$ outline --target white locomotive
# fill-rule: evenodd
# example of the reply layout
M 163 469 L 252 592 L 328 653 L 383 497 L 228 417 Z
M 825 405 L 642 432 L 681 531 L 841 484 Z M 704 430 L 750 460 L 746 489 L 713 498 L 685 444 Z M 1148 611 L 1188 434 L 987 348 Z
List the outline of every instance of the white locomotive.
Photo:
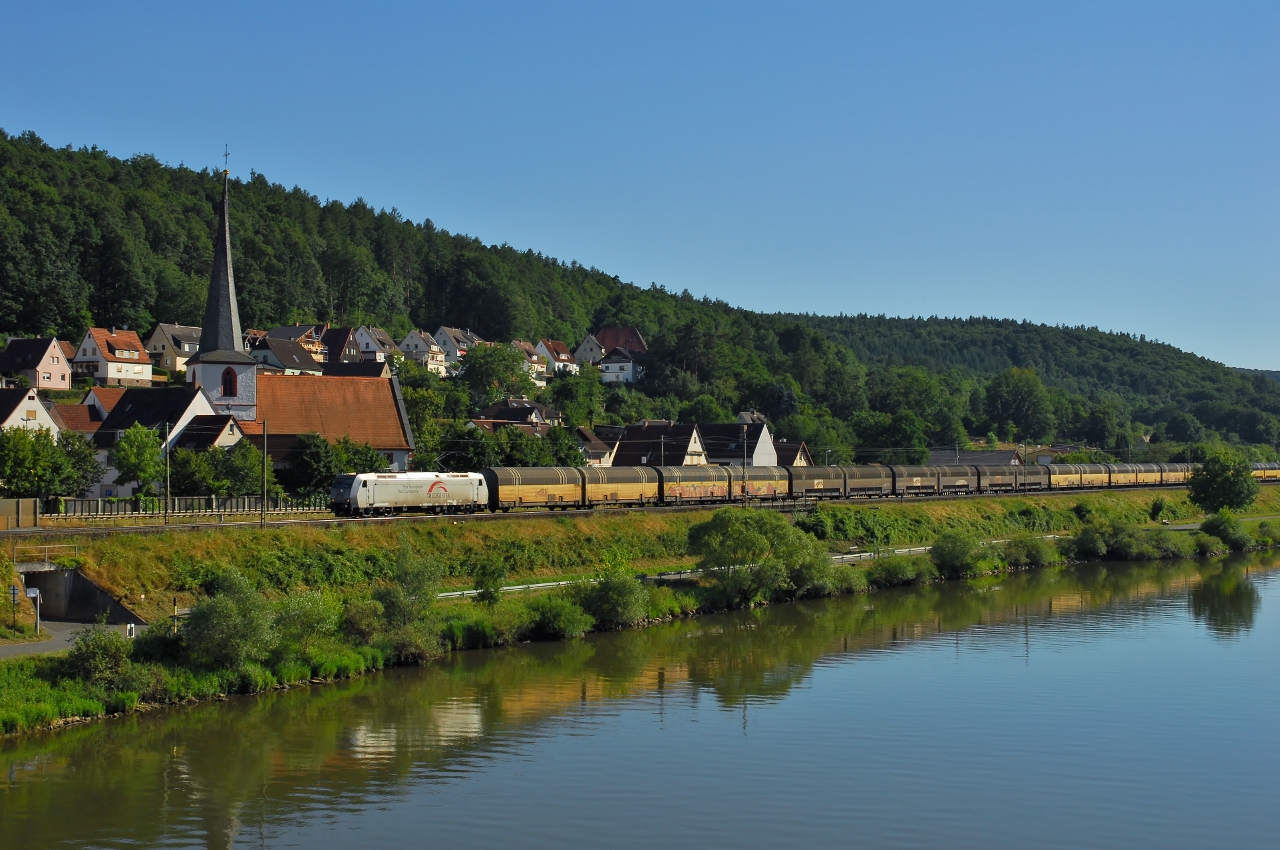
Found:
M 423 511 L 435 513 L 468 513 L 486 509 L 489 501 L 488 488 L 485 478 L 477 473 L 408 472 L 404 473 L 372 473 L 339 475 L 335 479 L 331 492 L 331 507 L 335 514 L 355 516 L 383 515 L 406 511 Z

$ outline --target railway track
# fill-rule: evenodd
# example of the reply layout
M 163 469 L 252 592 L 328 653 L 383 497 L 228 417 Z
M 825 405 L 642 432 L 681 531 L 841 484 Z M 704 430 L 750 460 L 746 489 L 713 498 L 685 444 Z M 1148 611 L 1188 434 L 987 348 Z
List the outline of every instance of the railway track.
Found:
M 741 501 L 692 504 L 601 507 L 580 511 L 562 511 L 542 509 L 515 510 L 501 513 L 480 512 L 469 514 L 406 514 L 384 517 L 355 518 L 347 517 L 271 520 L 264 522 L 258 519 L 223 522 L 184 523 L 176 522 L 121 526 L 41 526 L 3 531 L 5 538 L 12 541 L 57 537 L 99 537 L 120 534 L 151 534 L 218 529 L 325 527 L 353 524 L 499 522 L 525 519 L 659 511 L 676 513 L 712 510 L 720 507 L 745 504 Z M 1093 493 L 1123 491 L 1138 489 L 1145 491 L 1173 491 L 1186 489 L 1181 485 L 1144 485 L 1137 487 L 1111 488 L 1084 488 L 1068 490 L 1043 490 L 1024 493 L 989 493 L 846 499 L 790 499 L 748 501 L 749 506 L 786 512 L 809 511 L 818 504 L 849 505 L 956 502 L 984 498 L 1006 498 L 1051 495 L 1058 493 Z

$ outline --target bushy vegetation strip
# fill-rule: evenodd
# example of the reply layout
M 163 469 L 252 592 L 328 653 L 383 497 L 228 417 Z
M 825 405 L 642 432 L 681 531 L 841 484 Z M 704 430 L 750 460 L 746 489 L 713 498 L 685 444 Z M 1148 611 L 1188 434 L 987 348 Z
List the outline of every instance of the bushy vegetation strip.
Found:
M 1046 566 L 1066 561 L 1182 559 L 1277 545 L 1280 527 L 1264 521 L 1249 530 L 1227 508 L 1210 515 L 1193 535 L 1140 526 L 1136 522 L 1183 510 L 1179 502 L 1162 494 L 1142 508 L 1135 499 L 1084 496 L 1068 509 L 1039 499 L 993 514 L 991 504 L 966 505 L 976 514 L 918 515 L 916 505 L 878 508 L 826 506 L 796 523 L 774 511 L 728 507 L 713 512 L 646 519 L 645 517 L 549 520 L 548 532 L 536 541 L 508 536 L 525 524 L 419 527 L 420 536 L 404 534 L 386 551 L 385 525 L 348 528 L 348 534 L 367 534 L 381 543 L 334 552 L 319 543 L 266 549 L 272 537 L 198 558 L 192 548 L 173 560 L 175 578 L 194 596 L 190 615 L 177 625 L 163 619 L 133 642 L 104 627 L 87 627 L 64 654 L 0 663 L 0 730 L 10 733 L 56 725 L 69 719 L 238 693 L 252 693 L 307 681 L 345 678 L 393 664 L 423 664 L 457 649 L 493 647 L 527 640 L 570 640 L 591 631 L 629 628 L 642 622 Z M 859 534 L 887 528 L 865 518 L 879 514 L 889 529 L 873 542 L 895 541 L 894 533 L 932 544 L 927 557 L 889 554 L 861 564 L 834 564 L 826 542 L 810 530 L 867 542 Z M 591 576 L 541 595 L 513 596 L 500 594 L 511 575 L 553 563 L 558 568 L 591 563 Z M 669 584 L 642 583 L 632 560 L 636 553 L 697 559 L 701 577 Z M 440 603 L 436 597 L 445 582 L 465 577 L 479 592 L 473 601 Z M 1042 532 L 1070 530 L 1054 541 Z

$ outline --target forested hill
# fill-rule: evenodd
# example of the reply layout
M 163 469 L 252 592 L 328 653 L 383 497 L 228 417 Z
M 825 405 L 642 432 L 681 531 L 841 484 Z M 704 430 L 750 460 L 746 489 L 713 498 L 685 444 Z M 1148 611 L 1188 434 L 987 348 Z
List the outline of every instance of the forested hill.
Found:
M 300 188 L 288 189 L 256 174 L 231 184 L 233 251 L 242 322 L 248 328 L 304 321 L 381 324 L 397 338 L 413 326 L 432 330 L 442 323 L 469 328 L 492 340 L 561 338 L 573 345 L 590 330 L 606 324 L 636 325 L 651 345 L 641 392 L 613 391 L 605 401 L 552 398 L 570 410 L 605 404 L 612 419 L 657 415 L 715 419 L 747 406 L 767 411 L 783 432 L 846 455 L 851 446 L 950 445 L 991 429 L 1033 436 L 1107 441 L 1164 427 L 1178 411 L 1194 411 L 1195 422 L 1175 421 L 1175 432 L 1199 435 L 1205 427 L 1252 442 L 1272 442 L 1280 407 L 1280 385 L 1157 343 L 1081 328 L 1062 328 L 1008 321 L 764 315 L 656 287 L 634 287 L 600 270 L 462 236 L 363 203 L 324 202 Z M 145 154 L 122 160 L 97 149 L 51 148 L 31 133 L 13 137 L 0 130 L 0 332 L 78 337 L 89 324 L 126 326 L 146 332 L 158 321 L 199 324 L 203 310 L 221 180 L 213 171 L 168 166 Z M 1033 367 L 1050 390 L 1020 373 L 993 388 L 989 380 L 1010 367 Z

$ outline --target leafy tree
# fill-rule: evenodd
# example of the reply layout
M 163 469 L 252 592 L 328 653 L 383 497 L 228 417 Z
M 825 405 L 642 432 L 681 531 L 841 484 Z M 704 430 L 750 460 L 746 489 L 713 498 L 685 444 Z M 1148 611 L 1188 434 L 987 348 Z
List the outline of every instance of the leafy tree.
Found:
M 238 669 L 248 662 L 259 663 L 267 659 L 277 643 L 270 604 L 242 574 L 229 570 L 216 579 L 213 595 L 194 606 L 183 627 L 188 656 L 196 664 L 210 668 Z
M 590 426 L 603 419 L 605 412 L 605 388 L 600 379 L 599 370 L 590 364 L 583 364 L 577 374 L 564 374 L 551 378 L 544 397 L 550 406 L 561 412 L 566 424 Z
M 263 491 L 264 456 L 261 450 L 247 440 L 241 440 L 228 449 L 220 450 L 218 471 L 220 480 L 225 482 L 225 491 L 219 495 L 234 497 L 262 495 Z M 266 483 L 268 495 L 276 495 L 281 491 L 275 479 L 274 472 L 268 463 L 266 471 L 267 478 Z
M 343 614 L 342 601 L 332 594 L 321 590 L 289 594 L 277 603 L 274 623 L 282 644 L 296 649 L 305 655 L 309 652 L 317 640 L 321 640 L 336 633 Z
M 208 496 L 220 493 L 223 489 L 218 474 L 217 449 L 199 451 L 183 448 L 174 451 L 170 459 L 170 491 L 175 496 Z
M 689 552 L 699 557 L 699 564 L 732 605 L 749 605 L 764 599 L 808 594 L 823 595 L 830 592 L 830 560 L 823 546 L 813 537 L 793 526 L 781 515 L 772 511 L 722 507 L 710 520 L 693 526 L 689 533 Z
M 1113 445 L 1119 432 L 1119 427 L 1115 411 L 1107 404 L 1093 404 L 1090 409 L 1082 430 L 1082 434 L 1088 442 L 1100 447 L 1109 447 Z
M 1199 442 L 1205 439 L 1205 428 L 1195 417 L 1188 413 L 1181 411 L 1177 411 L 1171 416 L 1166 424 L 1165 433 L 1168 438 L 1180 442 Z
M 340 469 L 337 462 L 336 453 L 328 441 L 318 433 L 299 435 L 289 474 L 289 487 L 294 493 L 305 497 L 329 492 Z
M 1237 453 L 1222 451 L 1205 459 L 1201 467 L 1193 472 L 1188 481 L 1189 497 L 1191 503 L 1207 513 L 1215 513 L 1223 509 L 1236 511 L 1245 509 L 1253 503 L 1260 491 L 1260 484 L 1252 475 L 1251 463 Z
M 135 423 L 122 432 L 109 454 L 109 465 L 117 470 L 117 481 L 122 484 L 136 483 L 140 492 L 150 492 L 154 483 L 164 477 L 164 466 L 161 435 L 139 423 Z
M 488 553 L 477 558 L 471 569 L 471 573 L 477 593 L 474 599 L 478 602 L 490 605 L 496 604 L 499 600 L 511 565 L 497 553 Z
M 335 466 L 339 474 L 346 473 L 366 473 L 383 471 L 391 464 L 387 457 L 366 443 L 358 443 L 345 435 L 336 442 L 333 447 Z
M 0 480 L 4 495 L 9 498 L 48 498 L 59 493 L 68 471 L 67 458 L 55 442 L 53 434 L 46 429 L 9 428 L 0 430 Z
M 90 440 L 79 432 L 67 430 L 59 433 L 58 446 L 64 458 L 62 474 L 58 490 L 61 495 L 79 497 L 101 481 L 105 472 L 105 466 L 97 460 L 96 448 Z
M 473 405 L 478 408 L 483 407 L 510 396 L 532 396 L 537 389 L 528 370 L 527 362 L 523 354 L 508 345 L 482 345 L 471 347 L 463 359 L 459 379 L 470 391 Z
M 680 421 L 684 423 L 718 424 L 734 421 L 734 416 L 728 411 L 724 409 L 714 397 L 704 393 L 682 407 L 680 414 Z
M 1033 439 L 1045 438 L 1052 433 L 1054 426 L 1052 407 L 1049 395 L 1034 369 L 1012 368 L 999 373 L 988 382 L 984 395 L 984 409 L 988 421 L 997 425 L 1012 423 L 1019 433 Z

